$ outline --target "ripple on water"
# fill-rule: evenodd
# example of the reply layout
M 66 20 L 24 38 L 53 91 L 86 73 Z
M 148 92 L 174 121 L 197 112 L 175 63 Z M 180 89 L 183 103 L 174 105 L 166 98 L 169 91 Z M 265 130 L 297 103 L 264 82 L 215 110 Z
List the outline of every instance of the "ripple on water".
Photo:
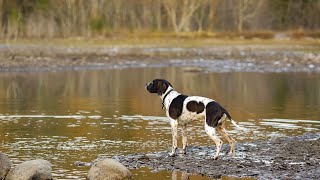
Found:
M 24 118 L 49 118 L 66 119 L 82 119 L 86 118 L 86 116 L 80 115 L 0 115 L 0 119 L 3 120 L 12 120 Z
M 320 127 L 320 121 L 316 120 L 308 120 L 282 119 L 262 119 L 262 122 L 259 123 L 263 126 L 270 126 L 273 128 L 282 130 L 286 131 L 287 130 L 293 130 L 302 129 L 308 132 L 309 131 L 314 131 L 318 129 L 317 127 Z
M 120 115 L 122 116 L 118 117 L 118 119 L 125 120 L 140 120 L 155 121 L 159 120 L 160 121 L 164 121 L 169 122 L 169 119 L 166 117 L 155 116 L 151 116 L 135 115 Z

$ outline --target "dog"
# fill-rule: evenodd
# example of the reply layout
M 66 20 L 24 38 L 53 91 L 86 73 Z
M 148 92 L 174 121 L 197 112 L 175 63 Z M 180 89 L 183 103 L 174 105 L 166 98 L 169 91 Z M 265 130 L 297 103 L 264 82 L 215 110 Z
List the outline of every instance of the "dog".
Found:
M 153 81 L 146 84 L 145 89 L 150 93 L 155 93 L 162 98 L 162 108 L 165 108 L 167 117 L 170 119 L 170 123 L 172 131 L 172 150 L 168 155 L 172 157 L 176 155 L 178 134 L 178 126 L 182 127 L 182 142 L 183 146 L 182 153 L 186 154 L 188 144 L 186 131 L 187 127 L 192 121 L 199 120 L 204 121 L 204 125 L 205 131 L 209 137 L 213 140 L 216 146 L 216 152 L 212 159 L 218 159 L 221 147 L 223 143 L 221 139 L 217 135 L 218 132 L 221 135 L 227 140 L 230 145 L 230 150 L 229 154 L 235 157 L 235 140 L 226 132 L 225 125 L 226 120 L 229 119 L 233 125 L 240 129 L 244 128 L 239 127 L 225 108 L 223 108 L 220 104 L 213 100 L 205 97 L 197 96 L 188 96 L 181 94 L 174 90 L 172 85 L 168 81 L 164 79 L 154 79 Z

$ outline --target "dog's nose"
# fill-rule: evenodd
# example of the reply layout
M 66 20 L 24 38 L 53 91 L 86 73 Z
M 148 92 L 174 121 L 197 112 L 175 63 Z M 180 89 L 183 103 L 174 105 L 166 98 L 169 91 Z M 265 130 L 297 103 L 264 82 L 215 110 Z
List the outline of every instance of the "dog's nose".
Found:
M 147 88 L 150 83 L 146 83 L 145 86 L 146 90 Z
M 148 83 L 146 83 L 145 88 L 146 89 L 148 90 L 149 85 L 153 83 L 150 82 Z

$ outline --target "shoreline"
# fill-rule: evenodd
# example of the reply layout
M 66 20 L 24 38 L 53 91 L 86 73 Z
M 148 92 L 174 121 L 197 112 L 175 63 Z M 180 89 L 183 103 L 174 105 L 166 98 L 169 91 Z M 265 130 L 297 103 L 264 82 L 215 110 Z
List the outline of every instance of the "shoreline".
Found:
M 178 171 L 185 172 L 189 174 L 196 174 L 213 178 L 221 178 L 222 176 L 241 177 L 249 177 L 263 179 L 320 179 L 320 154 L 317 153 L 320 146 L 320 132 L 316 133 L 305 133 L 304 135 L 291 137 L 283 137 L 270 140 L 259 141 L 240 143 L 236 143 L 236 157 L 232 158 L 227 154 L 229 147 L 228 145 L 223 145 L 220 158 L 216 161 L 209 158 L 215 151 L 215 146 L 192 146 L 187 149 L 187 155 L 179 154 L 175 157 L 169 157 L 167 151 L 147 153 L 140 153 L 121 156 L 114 156 L 113 158 L 120 162 L 129 169 L 137 169 L 143 167 L 149 167 L 153 172 L 166 171 Z M 79 166 L 91 166 L 96 162 L 105 158 L 101 157 L 91 162 L 76 162 L 75 164 Z
M 308 72 L 320 72 L 320 48 L 317 46 L 310 46 L 290 45 L 286 46 L 278 45 L 260 45 L 256 44 L 246 45 L 220 45 L 197 47 L 165 47 L 157 46 L 153 47 L 147 46 L 112 46 L 114 47 L 100 45 L 96 46 L 87 46 L 83 47 L 79 46 L 45 45 L 19 45 L 4 45 L 0 46 L 0 72 L 22 72 L 45 71 L 91 70 L 102 69 L 140 68 L 147 67 L 196 67 L 203 71 L 216 72 Z

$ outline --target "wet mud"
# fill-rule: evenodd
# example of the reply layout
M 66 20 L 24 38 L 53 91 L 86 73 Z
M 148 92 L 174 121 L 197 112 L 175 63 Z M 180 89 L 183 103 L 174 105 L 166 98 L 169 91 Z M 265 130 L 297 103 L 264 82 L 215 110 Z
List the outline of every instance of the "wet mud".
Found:
M 203 147 L 193 146 L 189 147 L 186 155 L 179 154 L 175 157 L 169 157 L 167 152 L 142 153 L 123 156 L 115 156 L 113 157 L 130 169 L 135 169 L 143 167 L 147 167 L 151 169 L 155 172 L 164 170 L 185 172 L 191 174 L 197 174 L 213 178 L 221 178 L 222 176 L 247 177 L 262 179 L 320 179 L 320 133 L 313 134 L 307 133 L 303 135 L 295 137 L 285 137 L 267 141 L 257 141 L 253 142 L 237 143 L 236 148 L 236 157 L 233 158 L 227 155 L 229 146 L 225 145 L 223 147 L 220 159 L 213 161 L 210 157 L 214 154 L 215 146 L 201 146 Z M 78 165 L 90 165 L 95 162 L 88 163 L 77 162 Z
M 222 46 L 195 48 L 181 48 L 137 47 L 110 47 L 106 48 L 102 47 L 77 48 L 67 47 L 36 46 L 0 46 L 0 71 L 48 71 L 71 70 L 104 69 L 127 68 L 152 67 L 164 67 L 173 66 L 196 67 L 203 71 L 226 72 L 234 71 L 251 72 L 320 72 L 320 54 L 316 47 L 298 47 L 294 46 L 285 48 L 274 46 L 248 46 L 244 45 L 230 46 Z

